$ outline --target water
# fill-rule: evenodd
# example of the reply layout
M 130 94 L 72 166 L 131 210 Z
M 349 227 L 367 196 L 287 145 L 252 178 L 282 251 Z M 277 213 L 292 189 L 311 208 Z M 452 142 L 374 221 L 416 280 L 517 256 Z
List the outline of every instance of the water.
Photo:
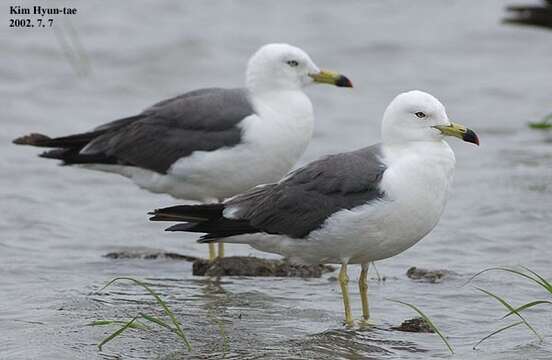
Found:
M 190 356 L 175 337 L 162 331 L 135 332 L 106 346 L 102 353 L 94 346 L 108 333 L 108 329 L 84 326 L 88 321 L 105 318 L 130 318 L 138 311 L 159 312 L 145 292 L 125 283 L 99 295 L 92 293 L 114 276 L 127 275 L 150 279 L 176 312 L 192 341 L 194 358 L 334 358 L 411 359 L 446 358 L 448 353 L 437 336 L 390 331 L 391 327 L 414 315 L 411 310 L 386 300 L 390 298 L 410 301 L 428 313 L 449 337 L 460 359 L 551 359 L 551 312 L 545 308 L 528 313 L 528 318 L 546 338 L 542 345 L 523 327 L 514 328 L 472 350 L 474 342 L 508 322 L 498 320 L 504 313 L 499 304 L 464 283 L 473 273 L 490 266 L 524 264 L 551 278 L 549 235 L 552 231 L 552 135 L 528 129 L 526 125 L 551 111 L 551 31 L 500 25 L 507 1 L 431 1 L 408 3 L 400 1 L 322 3 L 317 1 L 237 2 L 136 1 L 132 3 L 78 2 L 79 14 L 70 19 L 88 56 L 92 72 L 79 77 L 63 53 L 53 30 L 5 28 L 0 35 L 4 55 L 0 61 L 2 128 L 0 135 L 0 195 L 2 210 L 0 221 L 0 359 L 186 358 Z M 417 88 L 432 92 L 446 104 L 450 118 L 476 129 L 481 139 L 481 148 L 450 140 L 458 159 L 454 191 L 438 227 L 419 244 L 399 256 L 377 263 L 386 282 L 370 281 L 370 300 L 376 328 L 368 330 L 348 330 L 341 327 L 342 305 L 334 274 L 318 279 L 224 278 L 220 282 L 191 276 L 191 263 L 168 260 L 109 260 L 101 255 L 120 247 L 145 246 L 201 256 L 207 249 L 194 243 L 192 235 L 162 233 L 163 224 L 148 223 L 145 211 L 178 202 L 172 198 L 143 192 L 121 177 L 77 169 L 57 167 L 54 162 L 36 158 L 37 149 L 12 146 L 11 139 L 34 130 L 59 135 L 86 130 L 107 121 L 135 113 L 156 101 L 200 86 L 239 86 L 246 59 L 260 44 L 284 40 L 305 48 L 320 67 L 339 70 L 353 79 L 354 91 L 318 86 L 308 90 L 317 111 L 316 134 L 301 163 L 328 153 L 356 148 L 378 141 L 380 118 L 386 104 L 400 91 Z M 540 289 L 505 274 L 486 274 L 475 284 L 497 292 L 516 304 L 546 296 Z M 409 266 L 454 270 L 456 275 L 440 284 L 415 283 L 404 275 Z M 360 316 L 360 299 L 352 280 L 353 312 Z M 257 254 L 245 247 L 231 246 L 229 254 Z M 351 278 L 356 281 L 359 270 L 352 266 Z M 58 25 L 64 25 L 66 37 L 68 24 L 58 17 Z M 221 324 L 228 341 L 224 343 L 220 331 Z

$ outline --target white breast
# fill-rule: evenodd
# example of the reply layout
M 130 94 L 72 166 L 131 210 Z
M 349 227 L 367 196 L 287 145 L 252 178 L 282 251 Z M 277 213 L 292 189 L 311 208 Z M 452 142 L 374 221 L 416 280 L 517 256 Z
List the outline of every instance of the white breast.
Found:
M 388 257 L 393 256 L 409 248 L 430 232 L 437 224 L 444 210 L 446 202 L 452 181 L 455 163 L 454 153 L 445 141 L 441 142 L 422 142 L 413 144 L 407 148 L 397 149 L 390 147 L 384 147 L 384 154 L 389 163 L 388 169 L 384 174 L 381 185 L 386 194 L 386 211 L 384 225 L 379 227 L 379 231 L 382 235 L 381 242 L 381 247 L 385 249 L 380 256 Z

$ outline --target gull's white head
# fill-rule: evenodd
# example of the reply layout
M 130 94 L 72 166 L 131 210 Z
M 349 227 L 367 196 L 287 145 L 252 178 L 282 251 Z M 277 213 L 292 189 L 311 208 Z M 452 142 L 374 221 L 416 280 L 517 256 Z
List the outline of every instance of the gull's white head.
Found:
M 278 43 L 263 45 L 249 60 L 246 73 L 246 86 L 252 91 L 294 90 L 299 89 L 316 82 L 321 83 L 327 83 L 344 87 L 352 87 L 351 82 L 344 76 L 333 72 L 325 71 L 321 71 L 318 67 L 311 59 L 308 54 L 299 48 L 286 44 Z
M 451 122 L 448 117 L 445 108 L 441 102 L 433 96 L 421 91 L 415 90 L 400 94 L 391 102 L 384 113 L 382 127 L 382 138 L 384 143 L 401 143 L 421 141 L 430 141 L 439 142 L 443 140 L 445 136 L 454 136 L 460 138 L 465 141 L 474 143 L 478 145 L 479 141 L 477 136 L 472 130 L 468 129 L 462 125 Z

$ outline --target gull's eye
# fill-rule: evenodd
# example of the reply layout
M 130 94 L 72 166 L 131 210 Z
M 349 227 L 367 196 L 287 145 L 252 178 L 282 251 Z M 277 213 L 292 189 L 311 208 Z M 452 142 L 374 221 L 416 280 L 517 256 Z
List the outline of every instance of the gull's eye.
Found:
M 416 112 L 415 114 L 418 118 L 422 118 L 426 117 L 426 114 L 422 112 Z
M 300 64 L 295 60 L 290 60 L 286 62 L 289 66 L 294 67 L 296 67 Z

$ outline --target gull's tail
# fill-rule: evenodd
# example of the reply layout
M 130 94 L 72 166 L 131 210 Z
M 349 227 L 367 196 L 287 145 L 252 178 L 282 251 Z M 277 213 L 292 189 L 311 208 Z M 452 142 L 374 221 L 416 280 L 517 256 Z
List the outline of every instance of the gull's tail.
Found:
M 33 133 L 14 139 L 13 142 L 14 144 L 23 145 L 29 145 L 39 147 L 62 148 L 70 148 L 85 145 L 97 135 L 93 132 L 88 132 L 90 133 L 85 133 L 56 138 L 52 138 L 46 135 L 41 134 L 37 133 Z
M 115 160 L 100 154 L 82 154 L 80 151 L 92 142 L 108 132 L 117 130 L 141 118 L 141 115 L 138 115 L 113 121 L 97 128 L 91 131 L 62 137 L 52 138 L 46 135 L 38 133 L 33 133 L 16 138 L 12 142 L 18 145 L 28 145 L 38 147 L 52 148 L 52 150 L 45 151 L 39 155 L 41 157 L 62 160 L 64 165 L 94 163 L 113 163 Z
M 222 202 L 216 204 L 186 205 L 174 206 L 155 210 L 149 213 L 151 216 L 150 221 L 171 221 L 180 223 L 167 228 L 166 231 L 179 231 L 199 233 L 206 233 L 197 241 L 202 243 L 209 242 L 214 242 L 222 238 L 242 234 L 259 232 L 251 226 L 247 220 L 242 220 L 228 219 L 223 216 L 225 206 Z
M 13 144 L 24 145 L 29 145 L 39 147 L 55 148 L 54 149 L 45 151 L 40 154 L 39 157 L 62 160 L 64 165 L 79 163 L 93 163 L 97 161 L 96 155 L 86 155 L 80 154 L 80 151 L 91 141 L 98 135 L 94 132 L 85 133 L 62 137 L 54 138 L 41 134 L 35 133 L 23 136 L 13 140 Z

